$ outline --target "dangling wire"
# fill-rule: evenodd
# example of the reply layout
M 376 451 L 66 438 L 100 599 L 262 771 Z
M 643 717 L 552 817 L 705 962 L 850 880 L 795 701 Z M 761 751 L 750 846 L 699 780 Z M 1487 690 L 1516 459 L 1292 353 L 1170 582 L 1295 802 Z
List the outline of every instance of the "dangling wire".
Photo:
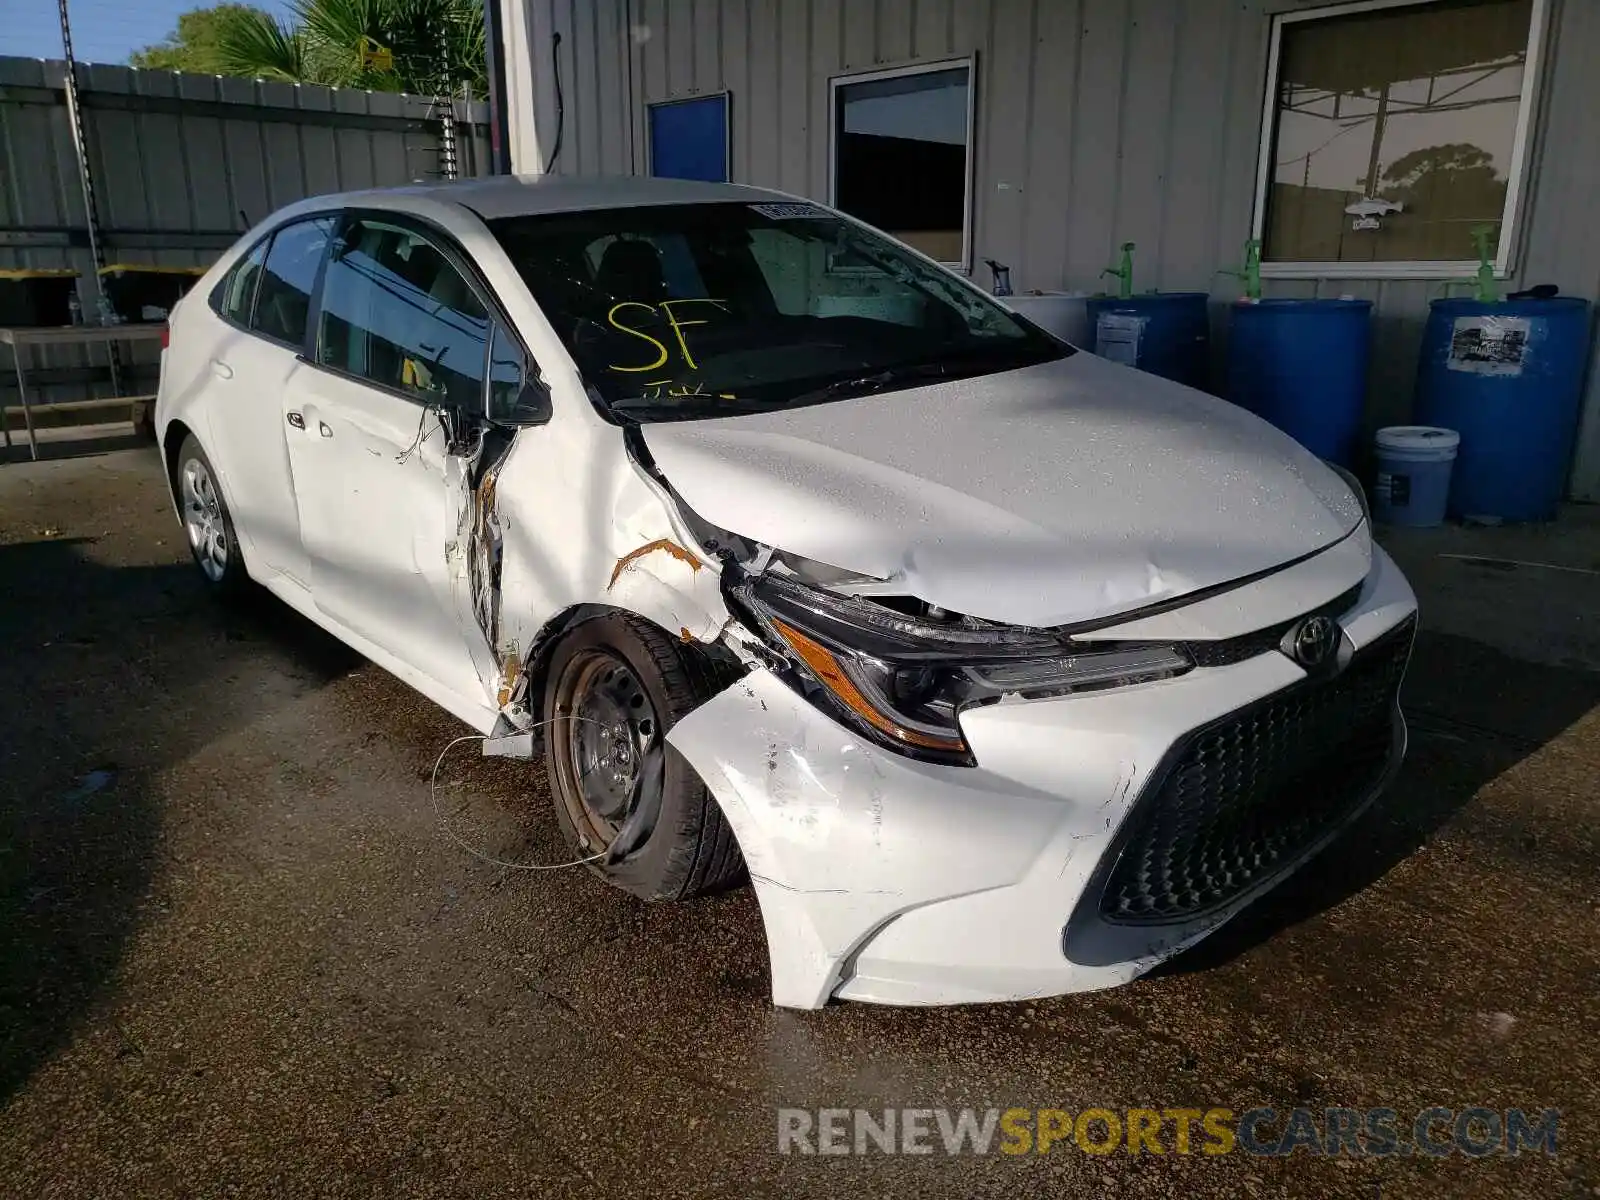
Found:
M 544 166 L 544 173 L 548 174 L 552 171 L 561 151 L 564 132 L 564 98 L 561 78 L 559 48 L 561 41 L 560 31 L 552 34 L 551 49 L 551 62 L 556 102 L 556 129 L 551 152 Z
M 488 740 L 481 735 L 464 735 L 451 740 L 441 751 L 434 765 L 430 778 L 430 799 L 437 824 L 450 840 L 477 859 L 509 870 L 538 871 L 549 871 L 562 870 L 597 861 L 605 857 L 608 852 L 607 847 L 592 855 L 559 864 L 532 864 L 508 862 L 487 854 L 466 842 L 446 822 L 439 808 L 437 797 L 437 776 L 444 759 L 452 748 L 466 742 Z
M 432 434 L 431 430 L 424 432 L 424 428 L 427 418 L 431 413 L 439 419 L 439 428 L 443 428 L 443 420 L 436 405 L 426 404 L 422 408 L 413 442 L 395 458 L 396 463 L 402 465 L 407 462 L 410 458 Z

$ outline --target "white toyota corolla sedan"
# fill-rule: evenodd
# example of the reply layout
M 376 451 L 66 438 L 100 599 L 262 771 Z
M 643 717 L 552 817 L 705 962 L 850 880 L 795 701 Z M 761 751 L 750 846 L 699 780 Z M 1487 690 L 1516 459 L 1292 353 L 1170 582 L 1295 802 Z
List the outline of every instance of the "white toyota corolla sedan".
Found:
M 156 409 L 173 495 L 200 571 L 219 592 L 253 580 L 484 734 L 484 752 L 545 757 L 555 815 L 576 856 L 637 897 L 673 900 L 751 879 L 764 916 L 776 1004 L 809 1009 L 831 998 L 919 1005 L 1039 997 L 1126 982 L 1203 937 L 1322 848 L 1379 793 L 1405 752 L 1397 694 L 1415 630 L 1413 591 L 1371 536 L 1359 491 L 1283 434 L 1228 403 L 1073 349 L 1019 318 L 957 274 L 830 208 L 760 189 L 662 180 L 500 179 L 314 198 L 276 213 L 225 255 L 174 312 Z

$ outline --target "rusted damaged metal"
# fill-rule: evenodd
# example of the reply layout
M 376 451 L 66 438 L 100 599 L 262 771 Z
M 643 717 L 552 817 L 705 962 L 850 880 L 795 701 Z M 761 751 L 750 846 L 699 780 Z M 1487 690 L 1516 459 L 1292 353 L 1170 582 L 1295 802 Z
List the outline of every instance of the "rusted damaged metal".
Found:
M 517 686 L 523 665 L 516 653 L 512 652 L 505 656 L 500 686 L 497 692 L 497 705 L 504 710 L 518 690 Z
M 473 494 L 471 541 L 472 552 L 468 557 L 468 563 L 474 616 L 491 646 L 497 646 L 500 603 L 499 583 L 502 543 L 498 518 L 495 507 L 498 464 L 484 471 Z
M 660 538 L 636 548 L 619 558 L 613 568 L 607 587 L 608 591 L 615 586 L 619 577 L 632 563 L 649 554 L 663 552 L 689 565 L 692 571 L 697 572 L 701 570 L 704 564 L 686 549 L 670 539 Z
M 496 698 L 497 707 L 505 714 L 518 698 L 521 657 L 515 643 L 501 643 L 501 575 L 504 539 L 497 503 L 499 474 L 515 441 L 502 431 L 487 430 L 474 446 L 446 458 L 446 481 L 456 498 L 455 534 L 445 546 L 448 584 L 461 635 L 486 693 Z M 514 722 L 521 728 L 527 718 Z
M 530 726 L 540 705 L 538 667 L 550 630 L 569 626 L 559 614 L 614 608 L 635 613 L 690 642 L 715 645 L 730 624 L 720 587 L 720 563 L 713 550 L 702 545 L 670 490 L 632 455 L 617 456 L 591 475 L 575 477 L 565 465 L 588 458 L 589 452 L 552 445 L 545 430 L 492 436 L 487 444 L 457 458 L 451 475 L 458 506 L 454 539 L 445 547 L 454 606 L 484 685 L 501 721 L 521 730 Z M 541 527 L 574 530 L 571 541 L 541 542 L 528 535 Z M 594 544 L 584 542 L 585 531 L 600 533 Z

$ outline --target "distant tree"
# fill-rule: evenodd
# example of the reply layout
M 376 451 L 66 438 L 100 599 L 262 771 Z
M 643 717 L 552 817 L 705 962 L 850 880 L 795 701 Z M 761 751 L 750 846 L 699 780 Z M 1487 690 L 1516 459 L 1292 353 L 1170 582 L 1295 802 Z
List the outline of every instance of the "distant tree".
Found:
M 1476 145 L 1468 143 L 1450 143 L 1412 151 L 1399 157 L 1381 173 L 1384 192 L 1413 192 L 1427 177 L 1442 175 L 1463 179 L 1494 178 L 1493 156 Z
M 1504 205 L 1506 182 L 1497 175 L 1491 153 L 1469 143 L 1454 143 L 1419 149 L 1400 156 L 1383 171 L 1378 196 L 1403 203 L 1407 212 L 1437 222 L 1451 222 L 1462 226 L 1499 219 Z
M 251 6 L 230 3 L 182 14 L 177 32 L 164 43 L 135 53 L 131 61 L 137 66 L 430 95 L 459 95 L 465 87 L 475 98 L 487 94 L 482 0 L 295 0 L 292 20 L 285 22 Z
M 220 49 L 223 39 L 232 36 L 241 25 L 271 19 L 266 13 L 252 6 L 238 3 L 224 3 L 212 7 L 189 10 L 179 15 L 175 31 L 161 42 L 133 52 L 128 61 L 136 68 L 181 71 L 210 74 L 227 74 Z

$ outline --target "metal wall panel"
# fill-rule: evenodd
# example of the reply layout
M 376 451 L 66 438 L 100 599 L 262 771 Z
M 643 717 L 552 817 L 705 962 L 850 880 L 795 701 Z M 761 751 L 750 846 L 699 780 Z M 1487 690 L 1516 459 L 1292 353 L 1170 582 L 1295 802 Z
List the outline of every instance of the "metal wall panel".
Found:
M 955 7 L 966 0 L 916 0 L 913 10 L 912 51 L 914 57 L 932 59 L 948 56 L 952 51 Z
M 825 81 L 817 77 L 810 54 L 810 7 L 806 0 L 781 0 L 779 25 L 780 57 L 778 66 L 780 167 L 775 186 L 791 192 L 813 194 L 816 186 L 811 177 L 809 141 L 825 123 L 825 100 L 812 107 L 814 90 L 825 90 Z
M 1541 116 L 1545 134 L 1535 145 L 1521 277 L 1525 283 L 1556 282 L 1566 291 L 1596 299 L 1600 294 L 1600 222 L 1596 222 L 1596 196 L 1600 194 L 1600 69 L 1600 4 L 1589 0 L 1562 0 L 1550 38 L 1552 69 L 1546 77 Z M 1570 487 L 1573 496 L 1600 502 L 1600 346 L 1598 342 L 1591 358 L 1585 409 Z
M 1078 35 L 1078 85 L 1069 144 L 1072 172 L 1063 218 L 1068 224 L 1068 256 L 1064 278 L 1075 288 L 1096 286 L 1099 272 L 1111 262 L 1116 243 L 1139 237 L 1118 210 L 1129 14 L 1125 0 L 1084 0 Z M 1013 279 L 1018 288 L 1057 286 L 1024 260 Z M 1142 141 L 1166 137 L 1166 130 L 1135 129 L 1132 135 Z M 993 64 L 996 72 L 1012 69 L 1009 64 Z

